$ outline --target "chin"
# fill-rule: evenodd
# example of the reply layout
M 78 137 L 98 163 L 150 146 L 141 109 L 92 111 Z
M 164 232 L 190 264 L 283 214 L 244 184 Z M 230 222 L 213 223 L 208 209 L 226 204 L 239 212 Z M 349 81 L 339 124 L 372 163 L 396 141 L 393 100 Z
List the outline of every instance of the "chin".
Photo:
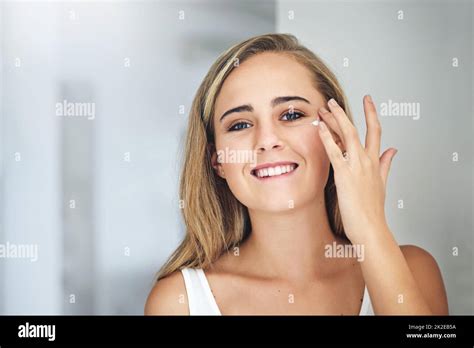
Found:
M 258 211 L 270 213 L 289 213 L 314 200 L 309 197 L 303 197 L 300 195 L 294 194 L 272 194 L 267 195 L 267 197 L 256 200 L 254 200 L 250 203 L 244 204 L 248 209 Z

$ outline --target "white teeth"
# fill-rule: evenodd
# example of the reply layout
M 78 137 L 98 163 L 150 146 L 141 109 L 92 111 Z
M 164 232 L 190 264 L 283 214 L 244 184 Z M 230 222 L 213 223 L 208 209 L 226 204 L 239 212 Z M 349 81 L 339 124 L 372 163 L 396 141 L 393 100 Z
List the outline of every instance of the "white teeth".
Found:
M 287 173 L 293 171 L 296 167 L 295 163 L 290 165 L 289 165 L 269 167 L 262 169 L 258 170 L 255 172 L 256 176 L 260 178 L 265 177 L 272 176 L 276 176 Z

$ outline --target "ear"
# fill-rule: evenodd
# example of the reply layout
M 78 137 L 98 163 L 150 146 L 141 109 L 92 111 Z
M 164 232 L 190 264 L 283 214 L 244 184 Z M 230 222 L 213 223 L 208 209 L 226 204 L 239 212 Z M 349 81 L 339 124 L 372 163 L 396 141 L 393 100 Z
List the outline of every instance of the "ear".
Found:
M 225 174 L 222 165 L 223 164 L 219 162 L 219 157 L 216 151 L 215 145 L 212 143 L 208 143 L 207 148 L 208 152 L 210 153 L 211 159 L 211 164 L 215 171 L 217 175 L 224 179 L 225 179 Z

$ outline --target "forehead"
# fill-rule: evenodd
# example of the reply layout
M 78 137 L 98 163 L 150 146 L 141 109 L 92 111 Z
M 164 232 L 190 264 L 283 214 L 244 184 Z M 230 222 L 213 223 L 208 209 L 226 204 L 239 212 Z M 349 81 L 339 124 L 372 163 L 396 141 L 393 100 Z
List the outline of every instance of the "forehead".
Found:
M 319 93 L 316 89 L 311 71 L 292 57 L 286 54 L 270 52 L 258 54 L 246 60 L 233 70 L 226 79 L 223 84 L 215 105 L 216 114 L 220 114 L 228 108 L 239 105 L 250 103 L 257 107 L 259 104 L 268 106 L 269 101 L 277 96 L 292 95 L 298 95 L 306 98 L 315 100 L 320 97 Z

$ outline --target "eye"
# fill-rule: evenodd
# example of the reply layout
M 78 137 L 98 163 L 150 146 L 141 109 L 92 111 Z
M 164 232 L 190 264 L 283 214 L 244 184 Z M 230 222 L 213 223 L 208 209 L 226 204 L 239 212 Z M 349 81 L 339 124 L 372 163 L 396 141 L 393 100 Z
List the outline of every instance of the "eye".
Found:
M 250 126 L 250 124 L 246 122 L 242 122 L 242 121 L 231 126 L 228 130 L 229 131 L 239 131 L 243 129 L 251 127 Z
M 292 122 L 301 118 L 305 116 L 303 113 L 299 112 L 298 112 L 292 111 L 294 112 L 288 112 L 282 115 L 281 120 Z M 286 118 L 286 119 L 283 118 L 287 117 Z

